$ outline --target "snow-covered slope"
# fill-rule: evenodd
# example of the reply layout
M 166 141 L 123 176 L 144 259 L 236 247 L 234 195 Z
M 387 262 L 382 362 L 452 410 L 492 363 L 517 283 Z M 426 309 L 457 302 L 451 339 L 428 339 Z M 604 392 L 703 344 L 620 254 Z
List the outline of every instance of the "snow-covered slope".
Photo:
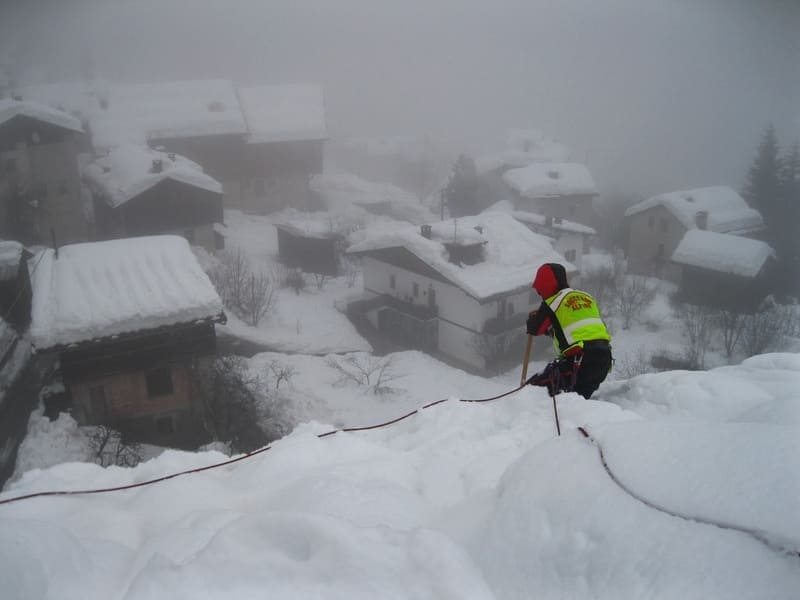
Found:
M 7 598 L 314 598 L 682 598 L 795 598 L 800 585 L 800 528 L 797 520 L 798 426 L 785 405 L 798 403 L 800 354 L 773 354 L 707 373 L 670 372 L 603 384 L 594 402 L 567 393 L 558 399 L 563 436 L 555 437 L 551 402 L 543 390 L 530 388 L 489 403 L 444 402 L 388 427 L 318 438 L 333 426 L 313 422 L 301 426 L 266 452 L 235 464 L 127 491 L 87 496 L 47 497 L 0 505 L 0 578 Z M 170 451 L 133 469 L 106 468 L 74 462 L 29 472 L 0 495 L 0 500 L 41 490 L 89 488 L 129 484 L 226 459 L 223 454 Z M 443 366 L 429 400 L 436 400 L 449 380 L 455 392 L 465 374 Z M 405 409 L 403 396 L 355 395 L 369 415 L 372 402 Z M 474 389 L 483 396 L 513 388 L 511 374 Z M 619 485 L 604 469 L 597 446 L 576 430 L 584 425 L 598 443 Z M 404 355 L 404 367 L 425 371 L 425 355 Z M 422 395 L 424 383 L 396 382 Z M 324 394 L 326 378 L 309 375 Z

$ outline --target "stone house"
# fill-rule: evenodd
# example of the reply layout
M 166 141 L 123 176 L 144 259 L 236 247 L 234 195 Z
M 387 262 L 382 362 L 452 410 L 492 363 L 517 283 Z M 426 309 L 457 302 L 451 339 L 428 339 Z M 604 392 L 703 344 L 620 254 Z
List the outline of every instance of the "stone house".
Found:
M 670 260 L 687 231 L 696 229 L 741 236 L 754 236 L 764 229 L 763 220 L 759 212 L 749 207 L 741 196 L 729 187 L 719 185 L 689 190 L 672 192 L 652 197 L 629 207 L 624 214 L 628 222 L 629 238 L 627 250 L 628 270 L 632 273 L 660 277 L 676 283 L 680 282 L 680 266 Z
M 78 158 L 83 140 L 84 131 L 81 122 L 70 114 L 34 102 L 2 99 L 0 103 L 0 236 L 18 240 L 26 244 L 62 244 L 86 240 L 88 231 L 84 208 Z

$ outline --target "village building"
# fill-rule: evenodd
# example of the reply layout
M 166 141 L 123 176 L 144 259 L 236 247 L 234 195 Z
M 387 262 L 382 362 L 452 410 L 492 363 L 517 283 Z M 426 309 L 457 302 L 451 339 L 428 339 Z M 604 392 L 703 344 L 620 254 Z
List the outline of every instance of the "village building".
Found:
M 66 243 L 86 240 L 88 231 L 84 209 L 78 159 L 84 132 L 81 121 L 69 114 L 39 103 L 3 98 L 0 102 L 0 236 L 30 244 Z
M 311 84 L 244 86 L 237 90 L 247 128 L 243 155 L 245 171 L 238 189 L 228 191 L 229 205 L 262 214 L 276 211 L 288 206 L 308 210 L 314 209 L 309 188 L 309 177 L 323 172 L 324 156 L 324 144 L 328 137 L 326 127 L 323 92 L 320 86 Z
M 0 317 L 19 332 L 25 331 L 30 321 L 32 300 L 30 276 L 27 261 L 33 255 L 18 242 L 14 241 L 0 241 Z
M 686 232 L 671 257 L 671 262 L 680 267 L 679 293 L 682 300 L 692 303 L 740 312 L 753 312 L 774 287 L 776 274 L 775 251 L 765 242 L 734 235 L 718 233 L 700 229 L 694 229 Z
M 252 212 L 267 213 L 289 205 L 309 209 L 308 179 L 323 170 L 324 144 L 327 136 L 322 88 L 316 85 L 264 85 L 237 88 L 230 80 L 194 80 L 139 84 L 55 84 L 26 88 L 23 93 L 54 105 L 66 105 L 82 115 L 90 125 L 93 145 L 98 152 L 126 144 L 148 145 L 152 148 L 184 156 L 202 166 L 203 170 L 223 185 L 226 205 Z
M 420 349 L 470 369 L 484 371 L 498 368 L 511 358 L 518 360 L 518 350 L 524 347 L 525 320 L 530 309 L 542 301 L 530 286 L 537 267 L 546 262 L 561 262 L 572 275 L 576 269 L 556 252 L 547 238 L 534 233 L 510 215 L 499 212 L 488 212 L 480 215 L 415 227 L 396 224 L 372 228 L 354 233 L 348 253 L 362 259 L 364 295 L 347 307 L 351 315 L 363 317 L 381 334 L 398 343 Z
M 328 224 L 319 221 L 306 219 L 300 220 L 296 219 L 273 223 L 277 231 L 278 253 L 280 262 L 287 267 L 300 270 L 307 273 L 314 273 L 322 275 L 335 276 L 339 274 L 340 259 L 344 245 L 345 236 L 332 229 Z
M 57 357 L 66 391 L 71 401 L 73 415 L 81 425 L 105 425 L 118 430 L 130 440 L 193 449 L 209 439 L 202 425 L 203 403 L 196 388 L 197 374 L 216 351 L 215 323 L 225 321 L 221 300 L 183 237 L 153 236 L 70 245 L 42 250 L 33 277 L 33 305 L 30 338 L 37 354 Z
M 763 219 L 758 211 L 749 207 L 742 197 L 731 188 L 724 186 L 712 186 L 657 195 L 629 207 L 625 212 L 629 233 L 627 253 L 628 271 L 632 273 L 659 277 L 677 283 L 681 281 L 681 265 L 670 260 L 688 231 L 701 230 L 747 237 L 755 236 L 764 229 Z
M 593 198 L 598 195 L 597 187 L 588 169 L 583 165 L 576 163 L 553 163 L 534 163 L 522 168 L 507 170 L 502 177 L 504 182 L 511 189 L 513 202 L 516 209 L 543 215 L 548 217 L 574 221 L 591 227 L 596 219 L 592 204 Z
M 506 212 L 525 225 L 533 232 L 550 238 L 555 251 L 576 267 L 577 271 L 582 273 L 583 255 L 589 252 L 591 239 L 598 234 L 594 228 L 575 222 L 559 218 L 555 218 L 524 211 L 515 211 L 510 201 L 501 201 L 488 208 L 483 212 L 496 211 Z
M 171 233 L 184 236 L 190 244 L 200 246 L 211 252 L 224 246 L 224 238 L 215 231 L 215 225 L 223 222 L 223 193 L 221 184 L 205 173 L 199 165 L 174 153 L 156 151 L 147 147 L 128 144 L 116 147 L 84 168 L 83 175 L 92 193 L 95 228 L 98 239 L 109 239 Z

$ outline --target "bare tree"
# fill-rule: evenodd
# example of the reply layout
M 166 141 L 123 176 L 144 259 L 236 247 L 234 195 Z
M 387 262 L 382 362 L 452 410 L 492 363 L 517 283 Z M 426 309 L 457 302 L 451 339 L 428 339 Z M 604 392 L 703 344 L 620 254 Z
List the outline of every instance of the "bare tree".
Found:
M 789 314 L 785 307 L 776 307 L 778 306 L 747 316 L 741 337 L 741 347 L 747 357 L 761 354 L 771 349 L 779 347 L 783 339 L 784 330 Z
M 245 359 L 231 355 L 222 355 L 214 358 L 209 365 L 197 369 L 201 397 L 203 402 L 204 427 L 213 440 L 228 443 L 234 451 L 247 452 L 257 449 L 270 441 L 259 424 L 261 416 L 259 409 L 259 401 L 265 394 L 263 380 L 249 371 Z
M 657 289 L 647 279 L 637 276 L 627 276 L 619 289 L 613 304 L 622 318 L 624 330 L 628 330 L 633 322 L 639 320 L 644 310 L 650 306 L 655 298 Z
M 256 327 L 263 318 L 273 310 L 276 303 L 276 299 L 271 278 L 262 273 L 256 274 L 252 271 L 249 261 L 240 248 L 232 252 L 221 253 L 219 257 L 219 263 L 208 271 L 208 275 L 220 296 L 224 305 L 249 324 Z
M 622 252 L 615 252 L 612 256 L 611 263 L 587 271 L 582 277 L 581 287 L 591 294 L 607 316 L 612 316 L 616 307 L 615 295 L 623 285 L 626 265 Z
M 326 365 L 338 372 L 340 376 L 336 384 L 341 385 L 351 382 L 368 388 L 375 394 L 383 394 L 396 391 L 396 388 L 387 385 L 402 376 L 395 369 L 394 361 L 392 357 L 379 358 L 364 354 L 350 354 L 341 359 L 330 357 L 326 360 Z
M 688 304 L 682 304 L 679 310 L 678 316 L 682 332 L 687 342 L 686 351 L 686 359 L 691 369 L 704 369 L 706 353 L 710 347 L 715 315 L 712 309 L 703 306 Z
M 615 358 L 615 362 L 612 371 L 618 379 L 628 379 L 638 375 L 654 372 L 656 370 L 652 364 L 652 359 L 645 347 L 641 346 L 624 354 L 618 358 Z
M 241 303 L 242 316 L 251 326 L 257 326 L 262 319 L 274 309 L 276 302 L 273 285 L 271 279 L 262 273 L 258 275 L 252 274 L 244 291 Z
M 344 268 L 344 274 L 347 287 L 352 288 L 354 287 L 359 274 L 361 270 L 357 259 L 353 258 L 348 258 L 346 257 L 343 262 Z
M 507 366 L 512 358 L 516 362 L 521 357 L 520 353 L 525 345 L 525 333 L 519 329 L 505 334 L 492 334 L 485 332 L 473 335 L 470 344 L 479 356 L 483 358 L 486 368 L 498 374 Z
M 267 369 L 274 383 L 274 387 L 277 391 L 280 387 L 281 383 L 285 382 L 288 386 L 290 384 L 292 379 L 296 373 L 296 369 L 292 365 L 288 365 L 276 360 L 268 362 Z
M 721 341 L 726 358 L 731 360 L 738 345 L 745 328 L 748 315 L 730 310 L 721 310 L 716 313 L 714 320 L 715 327 Z
M 318 290 L 322 290 L 327 282 L 331 278 L 327 275 L 322 273 L 314 273 L 313 276 L 316 287 Z
M 131 467 L 135 466 L 142 461 L 142 448 L 141 444 L 125 440 L 120 432 L 103 425 L 91 427 L 87 433 L 89 447 L 96 463 L 104 467 L 112 465 Z

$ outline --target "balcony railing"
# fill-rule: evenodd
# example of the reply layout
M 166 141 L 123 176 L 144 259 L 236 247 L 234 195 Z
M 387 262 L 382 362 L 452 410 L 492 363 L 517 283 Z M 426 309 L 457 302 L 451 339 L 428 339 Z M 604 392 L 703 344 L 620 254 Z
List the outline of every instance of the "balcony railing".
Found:
M 497 317 L 487 320 L 484 325 L 483 332 L 492 335 L 498 334 L 523 327 L 527 319 L 527 313 L 517 313 L 508 317 Z

